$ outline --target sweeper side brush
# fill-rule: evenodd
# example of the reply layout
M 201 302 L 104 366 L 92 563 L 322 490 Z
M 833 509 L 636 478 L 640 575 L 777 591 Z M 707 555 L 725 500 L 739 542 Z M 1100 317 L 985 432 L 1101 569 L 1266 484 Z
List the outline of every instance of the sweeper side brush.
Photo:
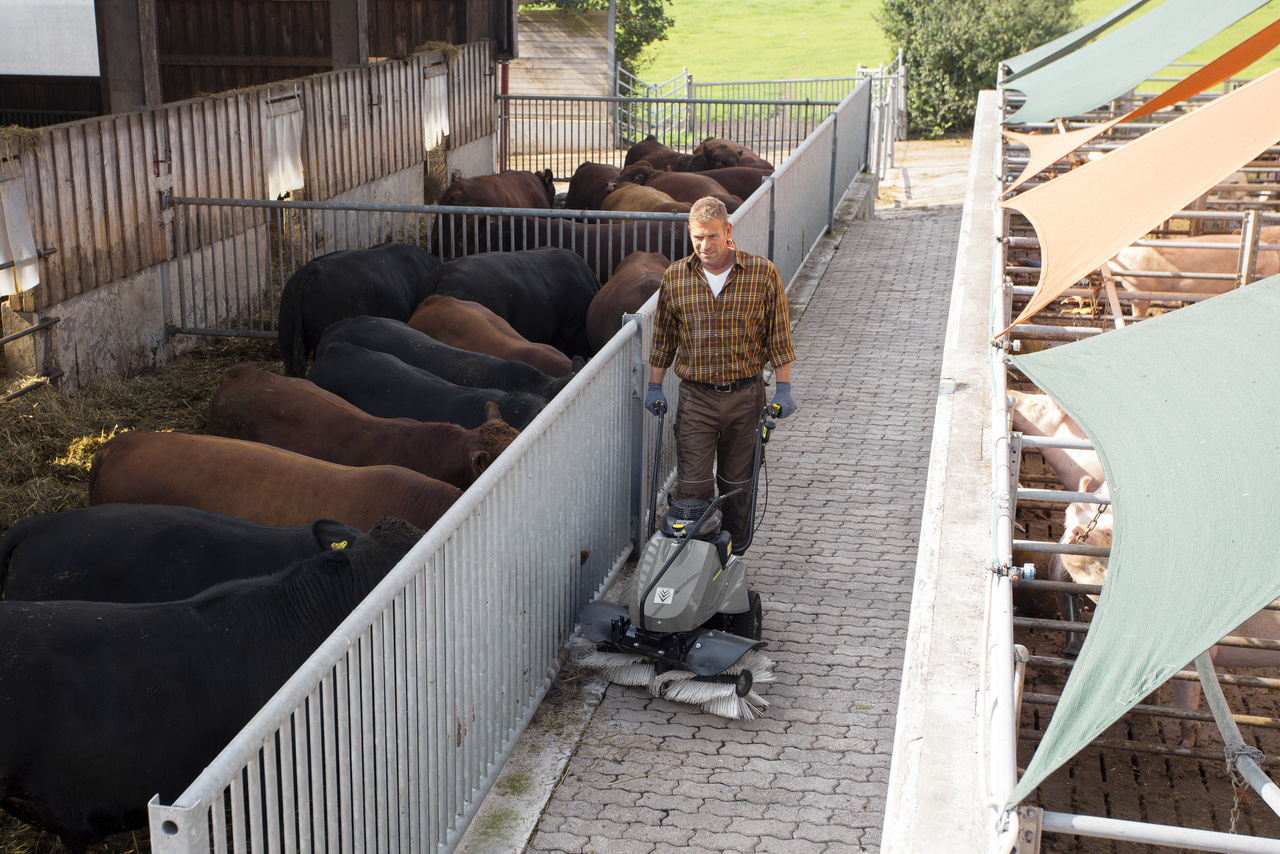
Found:
M 711 501 L 681 500 L 674 502 L 646 544 L 620 605 L 596 600 L 582 614 L 583 643 L 592 646 L 579 663 L 598 670 L 616 684 L 647 687 L 653 696 L 698 706 L 709 713 L 728 718 L 751 720 L 769 705 L 754 687 L 774 680 L 772 661 L 760 651 L 766 645 L 761 639 L 762 609 L 759 596 L 746 588 L 746 563 L 740 556 L 752 538 L 735 548 L 728 532 L 721 530 L 720 502 L 741 492 L 737 489 Z M 757 433 L 749 518 L 754 519 L 755 498 L 764 448 L 773 425 L 768 407 L 761 414 Z M 655 449 L 653 507 L 656 503 L 659 448 Z M 665 410 L 659 408 L 659 437 Z

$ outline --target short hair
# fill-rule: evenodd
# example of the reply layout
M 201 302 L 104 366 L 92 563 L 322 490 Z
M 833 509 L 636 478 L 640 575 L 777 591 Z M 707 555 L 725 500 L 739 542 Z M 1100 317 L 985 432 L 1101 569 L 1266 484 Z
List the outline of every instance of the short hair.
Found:
M 728 215 L 727 208 L 721 200 L 712 196 L 707 196 L 696 201 L 691 207 L 689 214 L 690 222 L 705 224 L 714 221 L 728 222 Z

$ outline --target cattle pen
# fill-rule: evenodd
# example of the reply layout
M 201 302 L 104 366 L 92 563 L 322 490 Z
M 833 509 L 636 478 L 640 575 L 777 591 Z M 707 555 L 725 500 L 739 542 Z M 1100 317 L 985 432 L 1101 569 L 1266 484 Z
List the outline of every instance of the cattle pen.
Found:
M 1112 551 L 1109 493 L 1095 480 L 1066 485 L 1057 466 L 1064 454 L 1096 451 L 1089 439 L 1009 426 L 1024 395 L 1042 391 L 1009 357 L 1104 336 L 1235 289 L 1274 272 L 1272 260 L 1280 249 L 1271 227 L 1280 223 L 1276 192 L 1280 169 L 1280 147 L 1272 145 L 1234 174 L 1152 228 L 1130 248 L 1046 304 L 1031 305 L 1045 262 L 1044 237 L 1018 209 L 1016 198 L 992 216 L 991 332 L 992 537 L 984 733 L 989 749 L 987 806 L 1007 796 L 1052 721 L 1105 587 L 1049 577 L 1049 569 L 1069 559 L 1105 567 Z M 1216 675 L 1206 653 L 1196 671 L 1184 671 L 1145 698 L 1042 783 L 1018 810 L 1018 826 L 1044 851 L 1113 851 L 1115 842 L 1229 852 L 1280 851 L 1277 789 L 1262 770 L 1274 771 L 1280 744 L 1279 682 L 1265 670 L 1235 667 Z M 1166 125 L 1151 119 L 1099 135 L 1072 157 L 1024 186 L 1034 188 Z M 1008 140 L 991 143 L 993 194 L 999 199 L 1028 163 L 1027 147 Z M 1225 636 L 1217 647 L 1278 652 L 1280 643 L 1269 633 L 1261 637 Z M 1188 685 L 1202 683 L 1211 711 L 1200 711 L 1176 700 Z M 1127 113 L 1134 105 L 1131 96 L 1079 120 L 1096 123 Z M 1005 92 L 984 94 L 989 117 L 1005 117 L 1012 108 Z M 1159 260 L 1173 250 L 1184 252 L 1177 264 Z M 1072 507 L 1089 523 L 1073 529 Z M 1125 257 L 1146 259 L 1142 266 L 1125 267 Z M 1053 125 L 1031 125 L 1026 130 L 1049 131 Z M 1187 734 L 1200 730 L 1194 747 Z
M 647 467 L 657 436 L 641 407 L 653 300 L 622 328 L 193 784 L 170 805 L 154 800 L 149 807 L 152 849 L 158 852 L 305 850 L 452 850 L 564 660 L 580 609 L 601 592 L 632 553 L 647 506 Z M 616 222 L 638 242 L 620 249 L 596 243 L 599 273 L 631 249 L 684 247 L 678 217 L 555 211 L 486 211 L 428 206 L 256 201 L 175 196 L 169 199 L 179 254 L 176 290 L 168 306 L 176 328 L 204 333 L 270 336 L 276 315 L 270 289 L 315 254 L 392 239 L 458 252 L 551 245 L 586 249 L 569 219 L 596 226 Z M 792 282 L 850 188 L 860 186 L 865 206 L 874 195 L 874 178 L 866 174 L 875 136 L 872 81 L 864 80 L 838 102 L 822 106 L 827 115 L 789 150 L 777 170 L 732 216 L 735 240 L 771 256 L 786 282 Z M 208 323 L 208 317 L 251 318 L 231 328 Z

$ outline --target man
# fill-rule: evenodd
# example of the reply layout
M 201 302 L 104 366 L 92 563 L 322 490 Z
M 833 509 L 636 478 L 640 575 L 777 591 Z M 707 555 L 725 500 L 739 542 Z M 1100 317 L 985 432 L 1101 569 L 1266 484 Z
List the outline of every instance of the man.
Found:
M 681 381 L 674 423 L 677 451 L 677 498 L 713 498 L 713 462 L 720 494 L 741 488 L 743 493 L 722 503 L 723 525 L 737 543 L 747 543 L 751 472 L 758 419 L 764 407 L 765 387 L 761 374 L 766 363 L 773 364 L 777 387 L 772 402 L 780 407 L 779 417 L 786 418 L 798 409 L 790 391 L 791 367 L 795 357 L 790 338 L 786 295 L 775 266 L 765 258 L 740 251 L 733 245 L 727 211 L 720 200 L 708 196 L 693 204 L 688 220 L 695 253 L 668 266 L 661 282 L 650 360 L 651 372 L 644 406 L 653 413 L 658 400 L 667 405 L 661 383 L 672 361 Z

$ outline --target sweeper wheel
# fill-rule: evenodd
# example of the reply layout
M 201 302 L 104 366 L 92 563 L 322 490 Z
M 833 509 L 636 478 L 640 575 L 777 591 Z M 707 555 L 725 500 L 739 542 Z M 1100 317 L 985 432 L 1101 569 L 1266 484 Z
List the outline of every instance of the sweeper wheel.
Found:
M 755 640 L 761 639 L 762 631 L 762 604 L 759 594 L 753 591 L 748 591 L 748 610 L 739 614 L 724 615 L 725 630 L 733 634 Z

